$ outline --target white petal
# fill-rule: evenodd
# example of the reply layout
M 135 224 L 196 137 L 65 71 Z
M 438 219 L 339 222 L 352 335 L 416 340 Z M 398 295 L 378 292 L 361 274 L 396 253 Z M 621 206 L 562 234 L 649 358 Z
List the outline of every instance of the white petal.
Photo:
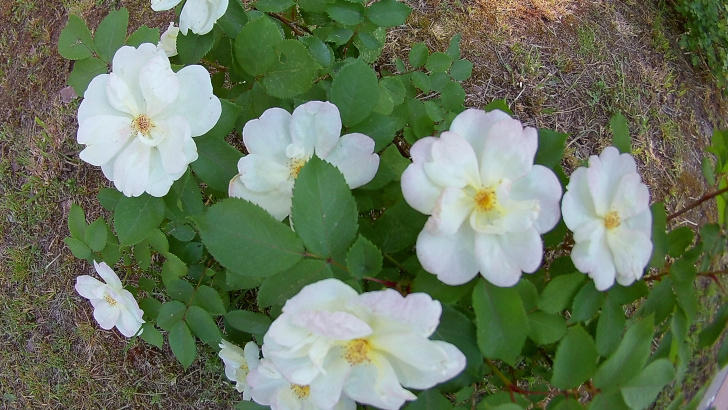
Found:
M 94 266 L 97 272 L 104 280 L 104 281 L 116 291 L 119 291 L 123 289 L 123 285 L 115 272 L 104 262 L 98 263 L 94 260 Z
M 131 337 L 135 335 L 140 329 L 144 322 L 135 312 L 131 311 L 121 311 L 120 315 L 119 320 L 116 325 L 117 329 L 126 337 Z
M 179 96 L 175 102 L 173 107 L 174 113 L 182 116 L 186 118 L 190 126 L 191 134 L 194 137 L 202 135 L 212 129 L 219 119 L 221 115 L 221 105 L 220 101 L 213 93 L 210 75 L 204 67 L 197 65 L 193 65 L 182 68 L 177 74 L 180 84 Z
M 466 283 L 476 276 L 479 270 L 474 251 L 474 233 L 468 224 L 462 224 L 460 230 L 453 235 L 439 236 L 431 234 L 427 229 L 423 229 L 418 236 L 416 246 L 416 253 L 419 260 L 425 270 L 438 276 L 441 281 L 449 285 L 460 285 Z
M 125 80 L 114 72 L 108 75 L 106 86 L 106 95 L 108 99 L 108 103 L 117 111 L 134 117 L 144 110 L 143 97 L 140 93 L 137 87 L 132 88 L 130 85 L 138 85 L 135 80 L 131 84 L 127 84 Z
M 465 220 L 473 211 L 474 203 L 473 199 L 465 194 L 461 188 L 445 188 L 437 201 L 430 217 L 427 221 L 425 227 L 430 234 L 441 236 L 453 235 L 459 230 Z
M 639 174 L 635 173 L 630 173 L 622 176 L 610 204 L 610 209 L 618 212 L 621 219 L 625 219 L 644 212 L 649 206 L 649 192 L 647 187 L 641 180 Z
M 396 373 L 398 380 L 402 386 L 421 390 L 430 388 L 457 375 L 465 368 L 466 362 L 465 356 L 455 347 L 448 343 L 440 341 L 433 341 L 419 337 L 413 337 L 404 333 L 394 334 L 389 333 L 374 339 L 378 350 L 386 352 L 390 358 L 389 362 Z
M 494 110 L 486 113 L 484 110 L 468 109 L 457 115 L 450 126 L 450 131 L 458 134 L 469 141 L 476 153 L 481 153 L 488 134 L 492 126 L 497 122 L 512 119 L 509 115 L 502 111 L 498 110 Z
M 595 285 L 598 290 L 603 291 L 612 286 L 615 280 L 616 272 L 612 255 L 607 243 L 604 225 L 602 220 L 594 220 L 580 226 L 574 233 L 575 244 L 571 252 L 571 258 L 576 268 L 581 272 L 586 273 L 595 281 Z
M 259 206 L 265 210 L 278 220 L 282 220 L 289 216 L 292 204 L 291 193 L 282 192 L 281 190 L 274 190 L 263 192 L 254 191 L 246 187 L 238 175 L 232 179 L 229 185 L 229 196 L 247 200 Z
M 607 242 L 612 253 L 613 258 L 616 271 L 616 279 L 618 283 L 624 286 L 630 285 L 636 280 L 642 277 L 645 267 L 649 261 L 652 251 L 652 243 L 649 238 L 641 232 L 627 229 L 620 226 L 607 231 Z
M 279 190 L 284 186 L 293 185 L 291 171 L 286 163 L 281 163 L 277 157 L 271 157 L 259 154 L 252 153 L 240 158 L 237 165 L 240 176 L 240 182 L 247 188 L 253 191 L 261 193 L 274 190 Z
M 287 160 L 286 151 L 287 146 L 292 143 L 289 125 L 290 124 L 291 114 L 280 108 L 270 108 L 263 113 L 259 119 L 254 119 L 247 122 L 242 131 L 244 143 L 249 153 L 253 153 L 271 157 L 275 157 L 280 158 L 282 162 Z
M 586 175 L 587 169 L 584 167 L 579 167 L 572 174 L 562 201 L 562 212 L 565 224 L 570 230 L 575 231 L 580 226 L 598 217 L 596 211 L 589 187 Z
M 318 335 L 327 337 L 338 340 L 350 340 L 365 337 L 372 333 L 371 327 L 354 315 L 346 312 L 337 311 L 333 312 L 325 311 L 314 311 L 308 310 L 293 314 L 290 320 L 293 325 L 303 328 Z
M 310 101 L 306 103 L 298 106 L 293 112 L 290 125 L 291 131 L 292 142 L 303 147 L 307 153 L 313 153 L 315 148 L 315 152 L 321 159 L 326 158 L 329 154 L 336 146 L 341 134 L 341 121 L 339 111 L 335 105 L 328 102 L 314 101 Z
M 78 142 L 82 144 L 87 144 L 86 148 L 78 155 L 81 159 L 93 165 L 100 166 L 107 163 L 125 147 L 133 137 L 131 126 L 131 119 L 119 116 L 95 116 L 87 119 L 79 125 L 78 134 Z
M 189 164 L 188 159 L 185 153 L 185 147 L 190 141 L 194 142 L 191 137 L 189 121 L 182 117 L 174 117 L 167 120 L 163 120 L 156 122 L 153 132 L 163 133 L 160 143 L 156 147 L 161 159 L 161 164 L 165 173 L 170 174 L 178 174 L 185 171 Z
M 106 285 L 98 280 L 90 276 L 86 275 L 81 276 L 77 277 L 75 288 L 78 294 L 87 299 L 98 298 L 103 294 L 103 290 Z
M 610 211 L 609 207 L 616 193 L 623 175 L 632 173 L 636 173 L 636 166 L 633 157 L 628 154 L 621 154 L 613 147 L 607 147 L 598 157 L 594 156 L 590 157 L 589 164 L 586 174 L 590 192 L 594 200 L 594 204 L 597 215 L 604 217 Z
M 516 200 L 525 200 L 534 199 L 539 201 L 539 213 L 534 225 L 538 232 L 542 234 L 554 228 L 560 219 L 561 213 L 559 204 L 561 197 L 562 191 L 560 182 L 554 173 L 549 169 L 540 165 L 534 165 L 527 176 L 519 179 L 512 184 L 510 194 L 510 198 Z
M 166 172 L 162 164 L 162 160 L 160 155 L 159 150 L 155 150 L 151 153 L 150 160 L 150 169 L 149 180 L 146 188 L 146 192 L 155 197 L 162 197 L 168 193 L 174 181 L 180 178 L 186 170 L 186 167 L 180 170 L 179 172 L 171 174 Z
M 360 403 L 374 406 L 383 409 L 398 409 L 408 400 L 415 400 L 416 396 L 410 392 L 402 388 L 398 380 L 394 371 L 387 360 L 376 360 L 376 364 L 372 362 L 364 362 L 354 367 L 346 381 L 344 388 L 344 392 L 352 399 Z
M 177 38 L 179 34 L 179 27 L 176 27 L 173 22 L 172 22 L 164 33 L 160 36 L 160 41 L 157 46 L 162 49 L 168 57 L 172 57 L 177 55 L 178 53 L 176 45 Z
M 391 323 L 388 329 L 411 332 L 425 338 L 431 336 L 439 325 L 442 309 L 440 302 L 425 293 L 413 293 L 403 296 L 398 292 L 392 289 L 386 289 L 381 291 L 367 292 L 358 296 L 354 301 L 352 308 L 360 312 L 363 306 L 369 314 L 382 317 L 378 322 L 376 332 L 383 331 L 382 324 Z
M 144 100 L 139 85 L 139 78 L 142 68 L 157 55 L 164 55 L 164 51 L 158 50 L 153 44 L 145 43 L 136 48 L 129 46 L 123 46 L 115 53 L 112 63 L 112 73 L 116 76 L 125 84 L 129 86 L 133 101 L 140 103 Z M 141 110 L 142 106 L 137 108 Z
M 283 308 L 283 312 L 291 314 L 296 312 L 308 310 L 317 310 L 329 308 L 333 306 L 337 306 L 342 307 L 347 300 L 357 297 L 358 293 L 348 285 L 336 279 L 325 279 L 305 286 L 297 295 L 287 301 Z
M 180 0 L 151 0 L 151 8 L 155 11 L 159 11 L 168 10 L 174 7 L 182 1 Z
M 526 175 L 531 171 L 538 143 L 537 131 L 530 127 L 524 128 L 519 121 L 512 119 L 507 119 L 496 122 L 490 128 L 482 152 L 475 153 L 479 155 L 480 175 L 484 186 L 491 186 L 506 178 L 514 180 Z
M 427 137 L 417 141 L 411 148 L 410 152 L 413 162 L 406 168 L 401 177 L 401 187 L 403 195 L 408 204 L 414 209 L 425 214 L 431 214 L 436 202 L 442 191 L 442 187 L 435 185 L 433 181 L 428 177 L 424 169 L 425 161 L 429 160 L 432 145 L 437 139 L 433 137 Z
M 169 60 L 164 52 L 159 52 L 143 66 L 139 74 L 139 86 L 144 98 L 146 106 L 144 110 L 147 116 L 154 118 L 171 104 L 176 102 L 180 93 L 181 81 L 171 68 Z
M 119 319 L 121 312 L 119 308 L 110 306 L 108 302 L 102 299 L 95 307 L 93 315 L 95 319 L 99 324 L 100 327 L 105 330 L 108 330 L 114 327 L 117 323 Z
M 132 197 L 140 196 L 146 189 L 150 174 L 150 162 L 151 148 L 143 143 L 139 138 L 135 138 L 115 159 L 113 169 L 113 181 L 117 189 L 123 192 L 125 196 Z
M 436 185 L 444 187 L 453 187 L 462 188 L 468 185 L 478 187 L 482 186 L 478 172 L 478 162 L 476 155 L 468 141 L 456 134 L 445 131 L 441 137 L 432 143 L 429 160 L 423 166 L 425 172 L 430 180 Z
M 519 265 L 519 261 L 512 258 L 502 241 L 504 241 L 505 236 L 510 234 L 496 235 L 477 233 L 475 235 L 475 254 L 480 272 L 483 277 L 494 285 L 502 287 L 507 287 L 514 286 L 519 280 L 522 274 L 522 270 Z M 517 249 L 522 252 L 527 253 L 531 249 Z M 527 246 L 531 244 L 527 243 L 518 245 Z
M 371 181 L 376 174 L 380 162 L 380 158 L 374 151 L 374 140 L 363 134 L 355 133 L 345 135 L 338 139 L 338 143 L 334 147 L 324 159 L 338 168 L 342 173 L 347 183 L 351 189 L 357 188 Z

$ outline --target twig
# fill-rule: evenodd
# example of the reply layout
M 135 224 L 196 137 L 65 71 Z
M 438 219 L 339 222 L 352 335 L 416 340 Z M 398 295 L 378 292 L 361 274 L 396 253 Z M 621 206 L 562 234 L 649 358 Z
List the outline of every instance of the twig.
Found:
M 695 208 L 705 202 L 724 193 L 728 192 L 728 187 L 721 189 L 712 193 L 705 194 L 689 205 L 681 210 L 676 212 L 672 214 L 667 217 L 667 222 Z

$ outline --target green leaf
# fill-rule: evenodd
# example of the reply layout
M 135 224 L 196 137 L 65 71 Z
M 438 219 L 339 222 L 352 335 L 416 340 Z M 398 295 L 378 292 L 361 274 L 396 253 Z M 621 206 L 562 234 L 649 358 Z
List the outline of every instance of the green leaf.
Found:
M 126 36 L 129 19 L 129 12 L 125 7 L 118 10 L 112 10 L 100 23 L 94 34 L 94 42 L 97 54 L 105 62 L 110 63 L 115 53 L 124 43 Z
M 165 207 L 163 198 L 153 197 L 145 193 L 141 196 L 137 197 L 121 197 L 114 214 L 114 225 L 120 241 L 120 246 L 128 246 L 133 245 L 144 240 L 151 230 L 158 227 L 164 218 L 164 213 Z
M 553 170 L 560 166 L 560 163 L 563 156 L 566 140 L 569 134 L 561 133 L 548 129 L 538 129 L 538 138 L 539 142 L 535 160 L 534 162 L 537 164 L 543 165 Z
M 297 39 L 301 42 L 306 45 L 311 56 L 323 67 L 330 67 L 334 60 L 334 56 L 331 48 L 324 43 L 321 39 L 315 36 L 307 36 Z
M 721 345 L 717 354 L 717 358 L 719 367 L 723 368 L 724 366 L 728 365 L 728 338 L 725 338 Z
M 374 3 L 367 8 L 366 17 L 375 24 L 381 27 L 394 27 L 404 24 L 412 9 L 405 4 L 394 0 L 381 0 Z
M 263 406 L 256 403 L 252 401 L 242 401 L 235 405 L 234 409 L 237 410 L 266 410 L 270 408 L 270 406 Z
M 172 280 L 166 281 L 165 285 L 167 288 L 168 293 L 170 297 L 181 302 L 186 303 L 190 301 L 195 293 L 195 289 L 193 285 L 187 281 L 182 279 L 177 278 Z
M 505 100 L 506 99 L 496 99 L 498 100 L 494 100 L 487 104 L 484 108 L 485 111 L 489 112 L 496 109 L 500 110 L 512 116 L 514 114 L 513 113 Z
M 644 317 L 654 314 L 654 321 L 658 324 L 665 320 L 672 311 L 676 301 L 676 298 L 672 288 L 672 281 L 669 277 L 664 279 L 659 283 L 653 287 L 644 303 L 638 308 L 637 315 Z
M 452 409 L 453 407 L 447 398 L 438 390 L 434 388 L 433 388 L 420 392 L 415 401 L 407 404 L 402 410 L 432 410 L 436 409 L 441 410 Z
M 384 115 L 374 112 L 368 118 L 352 127 L 349 128 L 349 132 L 360 132 L 374 139 L 375 143 L 375 152 L 379 151 L 383 148 L 391 143 L 397 133 L 404 125 L 404 120 L 398 117 Z
M 217 20 L 217 24 L 221 27 L 226 35 L 232 39 L 236 38 L 244 26 L 249 21 L 242 3 L 237 1 L 232 1 L 228 3 L 228 7 L 224 15 Z
M 716 181 L 715 176 L 715 170 L 711 161 L 708 157 L 703 157 L 701 161 L 701 170 L 704 177 L 707 183 L 711 186 L 715 185 Z
M 337 0 L 326 8 L 326 12 L 331 19 L 345 25 L 355 26 L 363 21 L 365 9 L 363 5 L 343 0 Z
M 273 46 L 274 52 L 277 57 L 269 67 L 263 81 L 266 91 L 272 96 L 278 98 L 290 98 L 303 93 L 311 88 L 318 65 L 311 55 L 308 50 L 301 42 L 294 40 L 285 40 Z
M 213 136 L 203 136 L 195 138 L 198 154 L 198 159 L 191 164 L 192 168 L 202 181 L 215 190 L 227 193 L 230 180 L 238 173 L 237 164 L 242 154 L 224 140 Z
M 174 325 L 182 320 L 186 311 L 186 305 L 181 302 L 174 300 L 164 303 L 161 307 L 157 319 L 157 324 L 162 330 L 170 331 Z
M 668 249 L 668 239 L 666 231 L 666 214 L 664 204 L 661 202 L 656 202 L 650 206 L 652 217 L 652 221 L 653 225 L 652 230 L 652 234 L 653 250 L 649 267 L 659 269 L 665 265 L 665 259 Z
M 271 319 L 265 314 L 243 310 L 235 310 L 228 312 L 225 316 L 225 321 L 226 327 L 230 326 L 236 330 L 254 335 L 262 335 L 266 333 L 271 324 Z
M 283 41 L 283 34 L 278 26 L 268 17 L 264 15 L 250 21 L 243 27 L 235 40 L 234 49 L 236 59 L 247 73 L 254 76 L 264 75 L 275 62 L 276 54 L 273 48 L 275 45 Z
M 603 304 L 601 313 L 597 323 L 596 336 L 596 345 L 598 353 L 602 357 L 606 357 L 616 350 L 621 340 L 626 321 L 624 311 L 621 305 L 614 302 L 612 297 L 609 294 L 605 299 Z
M 442 104 L 444 108 L 455 113 L 460 113 L 463 109 L 463 105 L 465 100 L 466 94 L 461 84 L 456 82 L 448 82 L 441 91 Z
M 435 52 L 430 55 L 427 59 L 425 66 L 426 69 L 431 72 L 447 72 L 450 68 L 454 60 L 448 55 L 444 53 L 440 52 Z
M 69 231 L 72 237 L 78 240 L 84 240 L 85 236 L 86 224 L 85 214 L 82 208 L 76 204 L 72 203 L 70 208 L 67 222 Z
M 205 214 L 193 217 L 198 226 L 200 234 L 206 246 L 215 259 L 228 269 L 245 276 L 262 277 L 270 276 L 289 268 L 303 257 L 303 245 L 296 235 L 286 226 L 272 217 L 268 212 L 249 202 L 235 198 L 228 198 L 212 206 Z
M 163 346 L 163 337 L 160 331 L 154 327 L 153 323 L 147 322 L 142 325 L 142 332 L 140 337 L 148 343 L 156 347 L 161 349 Z
M 586 277 L 586 275 L 579 273 L 572 273 L 555 277 L 548 283 L 539 297 L 537 305 L 539 309 L 549 313 L 558 313 L 570 306 L 574 296 Z
M 604 298 L 604 293 L 597 290 L 593 281 L 589 280 L 584 284 L 574 298 L 569 323 L 575 323 L 581 321 L 586 321 L 594 316 L 602 305 Z
M 403 199 L 394 205 L 386 209 L 381 217 L 376 220 L 374 224 L 374 228 L 378 238 L 372 237 L 368 237 L 377 243 L 385 254 L 392 254 L 411 247 L 415 242 L 428 217 L 411 208 Z
M 451 40 L 447 49 L 446 52 L 454 61 L 460 58 L 460 43 L 462 35 L 459 33 L 454 35 Z
M 216 316 L 223 315 L 227 312 L 221 297 L 217 290 L 207 285 L 200 285 L 194 295 L 193 303 L 204 309 L 211 314 Z
M 354 125 L 365 119 L 371 113 L 378 103 L 379 97 L 378 79 L 372 68 L 361 60 L 357 60 L 342 68 L 333 80 L 330 96 L 330 100 L 337 106 L 340 111 L 343 125 L 348 126 Z
M 613 135 L 612 141 L 612 145 L 616 147 L 621 153 L 631 153 L 631 139 L 626 119 L 621 113 L 617 113 L 610 119 L 610 128 Z
M 72 253 L 75 257 L 81 259 L 85 259 L 91 256 L 91 249 L 84 242 L 79 240 L 72 237 L 67 237 L 63 239 L 64 243 L 68 246 Z
M 171 349 L 174 355 L 186 370 L 193 362 L 197 354 L 195 340 L 192 336 L 190 330 L 185 322 L 180 321 L 173 326 L 169 332 L 168 338 Z
M 675 377 L 675 369 L 668 359 L 660 359 L 651 363 L 643 369 L 640 374 L 621 389 L 622 396 L 627 404 L 632 409 L 642 409 L 653 403 L 657 396 L 667 384 L 673 381 Z
M 321 256 L 339 256 L 346 252 L 356 237 L 358 213 L 354 199 L 344 177 L 336 167 L 314 156 L 304 166 L 296 179 L 293 192 L 292 207 L 292 219 L 296 232 L 303 242 L 307 249 Z
M 258 0 L 255 4 L 255 8 L 260 11 L 268 13 L 276 13 L 283 12 L 289 9 L 296 4 L 291 0 Z
M 454 61 L 450 70 L 450 74 L 453 79 L 457 81 L 464 81 L 471 77 L 473 68 L 473 63 L 465 59 Z
M 383 258 L 381 252 L 376 246 L 363 236 L 359 235 L 347 254 L 346 259 L 347 268 L 351 274 L 358 279 L 362 279 L 367 276 L 374 277 L 380 272 L 382 268 Z
M 117 205 L 120 199 L 124 195 L 116 189 L 108 188 L 103 188 L 99 190 L 97 195 L 97 199 L 104 209 L 111 212 L 115 211 Z
M 108 229 L 106 223 L 103 218 L 99 218 L 87 227 L 84 234 L 84 241 L 92 251 L 99 252 L 105 248 L 108 236 Z
M 670 231 L 667 237 L 668 241 L 668 255 L 674 258 L 678 258 L 684 254 L 688 247 L 692 244 L 694 237 L 693 231 L 690 227 L 684 226 L 673 229 Z
M 180 33 L 177 38 L 177 46 L 178 56 L 181 62 L 186 65 L 198 63 L 212 48 L 215 42 L 215 31 L 211 31 L 203 35 L 197 35 L 190 32 L 186 35 Z
M 91 33 L 84 20 L 74 15 L 70 15 L 67 24 L 61 32 L 58 41 L 58 51 L 61 56 L 70 60 L 82 60 L 92 56 L 94 49 L 94 45 Z M 77 94 L 82 95 L 82 91 L 80 94 L 77 89 Z
M 133 47 L 137 47 L 144 43 L 150 43 L 155 44 L 160 41 L 160 32 L 159 28 L 152 28 L 142 25 L 131 34 L 126 40 L 125 44 Z
M 564 338 L 559 344 L 556 351 L 553 367 L 553 374 L 551 382 L 555 387 L 562 389 L 569 389 L 577 387 L 582 383 L 591 378 L 596 368 L 596 363 L 598 357 L 596 347 L 592 338 L 579 324 L 569 329 L 569 330 Z
M 198 306 L 193 305 L 188 308 L 185 318 L 185 322 L 192 332 L 204 343 L 216 349 L 220 343 L 222 336 L 218 327 L 210 314 L 202 308 Z
M 721 335 L 728 322 L 728 304 L 723 304 L 715 314 L 713 321 L 700 332 L 698 340 L 698 347 L 702 349 L 713 345 Z
M 427 60 L 429 53 L 427 46 L 423 43 L 415 43 L 412 47 L 409 53 L 408 58 L 410 63 L 413 68 L 418 68 L 424 66 Z
M 476 316 L 478 346 L 485 357 L 493 359 L 499 359 L 509 364 L 514 365 L 528 334 L 529 328 L 528 318 L 522 304 L 519 294 L 514 289 L 497 287 L 484 280 L 478 280 L 473 293 L 473 306 Z
M 601 364 L 594 375 L 593 382 L 596 388 L 607 389 L 625 385 L 634 377 L 639 374 L 649 357 L 654 325 L 652 317 L 648 317 L 637 322 L 628 328 L 616 351 Z
M 563 396 L 555 396 L 549 403 L 547 410 L 583 410 L 585 407 L 577 400 L 571 397 L 564 398 Z
M 431 90 L 431 86 L 430 77 L 426 74 L 420 71 L 416 71 L 411 74 L 411 78 L 412 82 L 417 88 L 426 93 Z
M 73 69 L 68 79 L 68 85 L 72 86 L 77 95 L 81 96 L 84 95 L 89 84 L 96 76 L 108 73 L 108 67 L 106 63 L 97 58 L 93 57 L 79 60 L 74 63 Z
M 554 343 L 558 341 L 566 334 L 567 330 L 566 322 L 562 316 L 557 314 L 552 314 L 541 311 L 536 311 L 528 315 L 529 327 L 528 337 L 540 345 L 546 345 Z
M 610 392 L 606 392 L 600 393 L 595 395 L 588 408 L 590 410 L 629 410 L 629 408 L 624 401 L 620 391 L 612 391 Z
M 329 265 L 324 260 L 304 259 L 286 271 L 266 279 L 260 287 L 258 291 L 258 304 L 261 309 L 271 306 L 282 306 L 287 300 L 295 295 L 306 285 L 325 279 L 333 277 L 333 273 Z

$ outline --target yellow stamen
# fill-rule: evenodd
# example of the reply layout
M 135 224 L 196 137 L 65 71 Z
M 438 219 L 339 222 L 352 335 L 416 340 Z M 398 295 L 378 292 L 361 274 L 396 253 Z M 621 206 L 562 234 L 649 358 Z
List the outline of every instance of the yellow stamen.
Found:
M 289 168 L 290 172 L 289 175 L 296 179 L 300 171 L 306 163 L 306 159 L 302 158 L 294 159 L 296 158 L 289 160 Z
M 487 212 L 492 210 L 496 207 L 497 201 L 497 197 L 494 189 L 490 188 L 485 188 L 477 192 L 474 198 L 475 203 L 478 210 L 482 212 Z
M 610 211 L 606 216 L 604 220 L 604 224 L 607 229 L 612 229 L 617 227 L 621 224 L 621 220 L 618 212 L 616 211 Z
M 154 125 L 149 117 L 144 114 L 140 114 L 140 115 L 134 118 L 132 122 L 132 129 L 141 134 L 145 136 L 148 136 L 150 132 Z
M 108 295 L 104 295 L 104 299 L 111 307 L 116 306 L 117 302 L 111 297 Z
M 291 384 L 291 389 L 298 399 L 302 400 L 307 398 L 310 394 L 310 388 L 308 385 L 304 386 L 295 384 Z
M 348 342 L 345 347 L 344 358 L 346 360 L 352 365 L 356 365 L 369 360 L 368 355 L 371 348 L 368 341 L 364 339 L 356 339 Z

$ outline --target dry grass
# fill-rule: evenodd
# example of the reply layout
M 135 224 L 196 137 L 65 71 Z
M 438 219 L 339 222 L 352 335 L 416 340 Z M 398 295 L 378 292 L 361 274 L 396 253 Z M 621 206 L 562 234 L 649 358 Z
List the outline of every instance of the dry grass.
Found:
M 63 103 L 60 94 L 72 65 L 55 52 L 55 43 L 70 13 L 80 14 L 94 27 L 111 7 L 124 6 L 131 10 L 132 24 L 164 28 L 174 16 L 152 13 L 146 0 L 66 0 L 54 2 L 39 0 L 11 0 L 0 2 L 0 116 L 0 277 L 0 403 L 3 408 L 51 407 L 56 408 L 229 408 L 239 397 L 224 380 L 221 364 L 208 352 L 185 373 L 167 349 L 161 351 L 141 344 L 130 347 L 117 333 L 96 330 L 89 306 L 72 290 L 76 275 L 90 272 L 87 264 L 77 262 L 61 242 L 67 234 L 65 221 L 71 201 L 80 204 L 94 220 L 99 209 L 94 196 L 100 187 L 109 185 L 98 170 L 79 162 L 77 154 L 75 111 L 79 100 Z M 727 128 L 726 104 L 705 73 L 695 72 L 677 47 L 678 27 L 668 9 L 653 2 L 605 0 L 408 0 L 415 11 L 405 26 L 391 30 L 385 65 L 397 54 L 405 58 L 410 44 L 423 40 L 434 50 L 443 51 L 454 34 L 461 33 L 463 55 L 475 64 L 474 76 L 466 84 L 469 106 L 480 107 L 495 99 L 506 99 L 519 119 L 528 124 L 570 133 L 565 164 L 571 170 L 610 143 L 609 118 L 619 110 L 628 118 L 636 156 L 655 201 L 665 201 L 671 211 L 705 190 L 699 170 L 700 158 L 714 128 Z M 689 213 L 676 224 L 695 224 L 712 220 L 711 212 L 700 210 Z M 696 369 L 691 393 L 714 369 L 710 363 Z

